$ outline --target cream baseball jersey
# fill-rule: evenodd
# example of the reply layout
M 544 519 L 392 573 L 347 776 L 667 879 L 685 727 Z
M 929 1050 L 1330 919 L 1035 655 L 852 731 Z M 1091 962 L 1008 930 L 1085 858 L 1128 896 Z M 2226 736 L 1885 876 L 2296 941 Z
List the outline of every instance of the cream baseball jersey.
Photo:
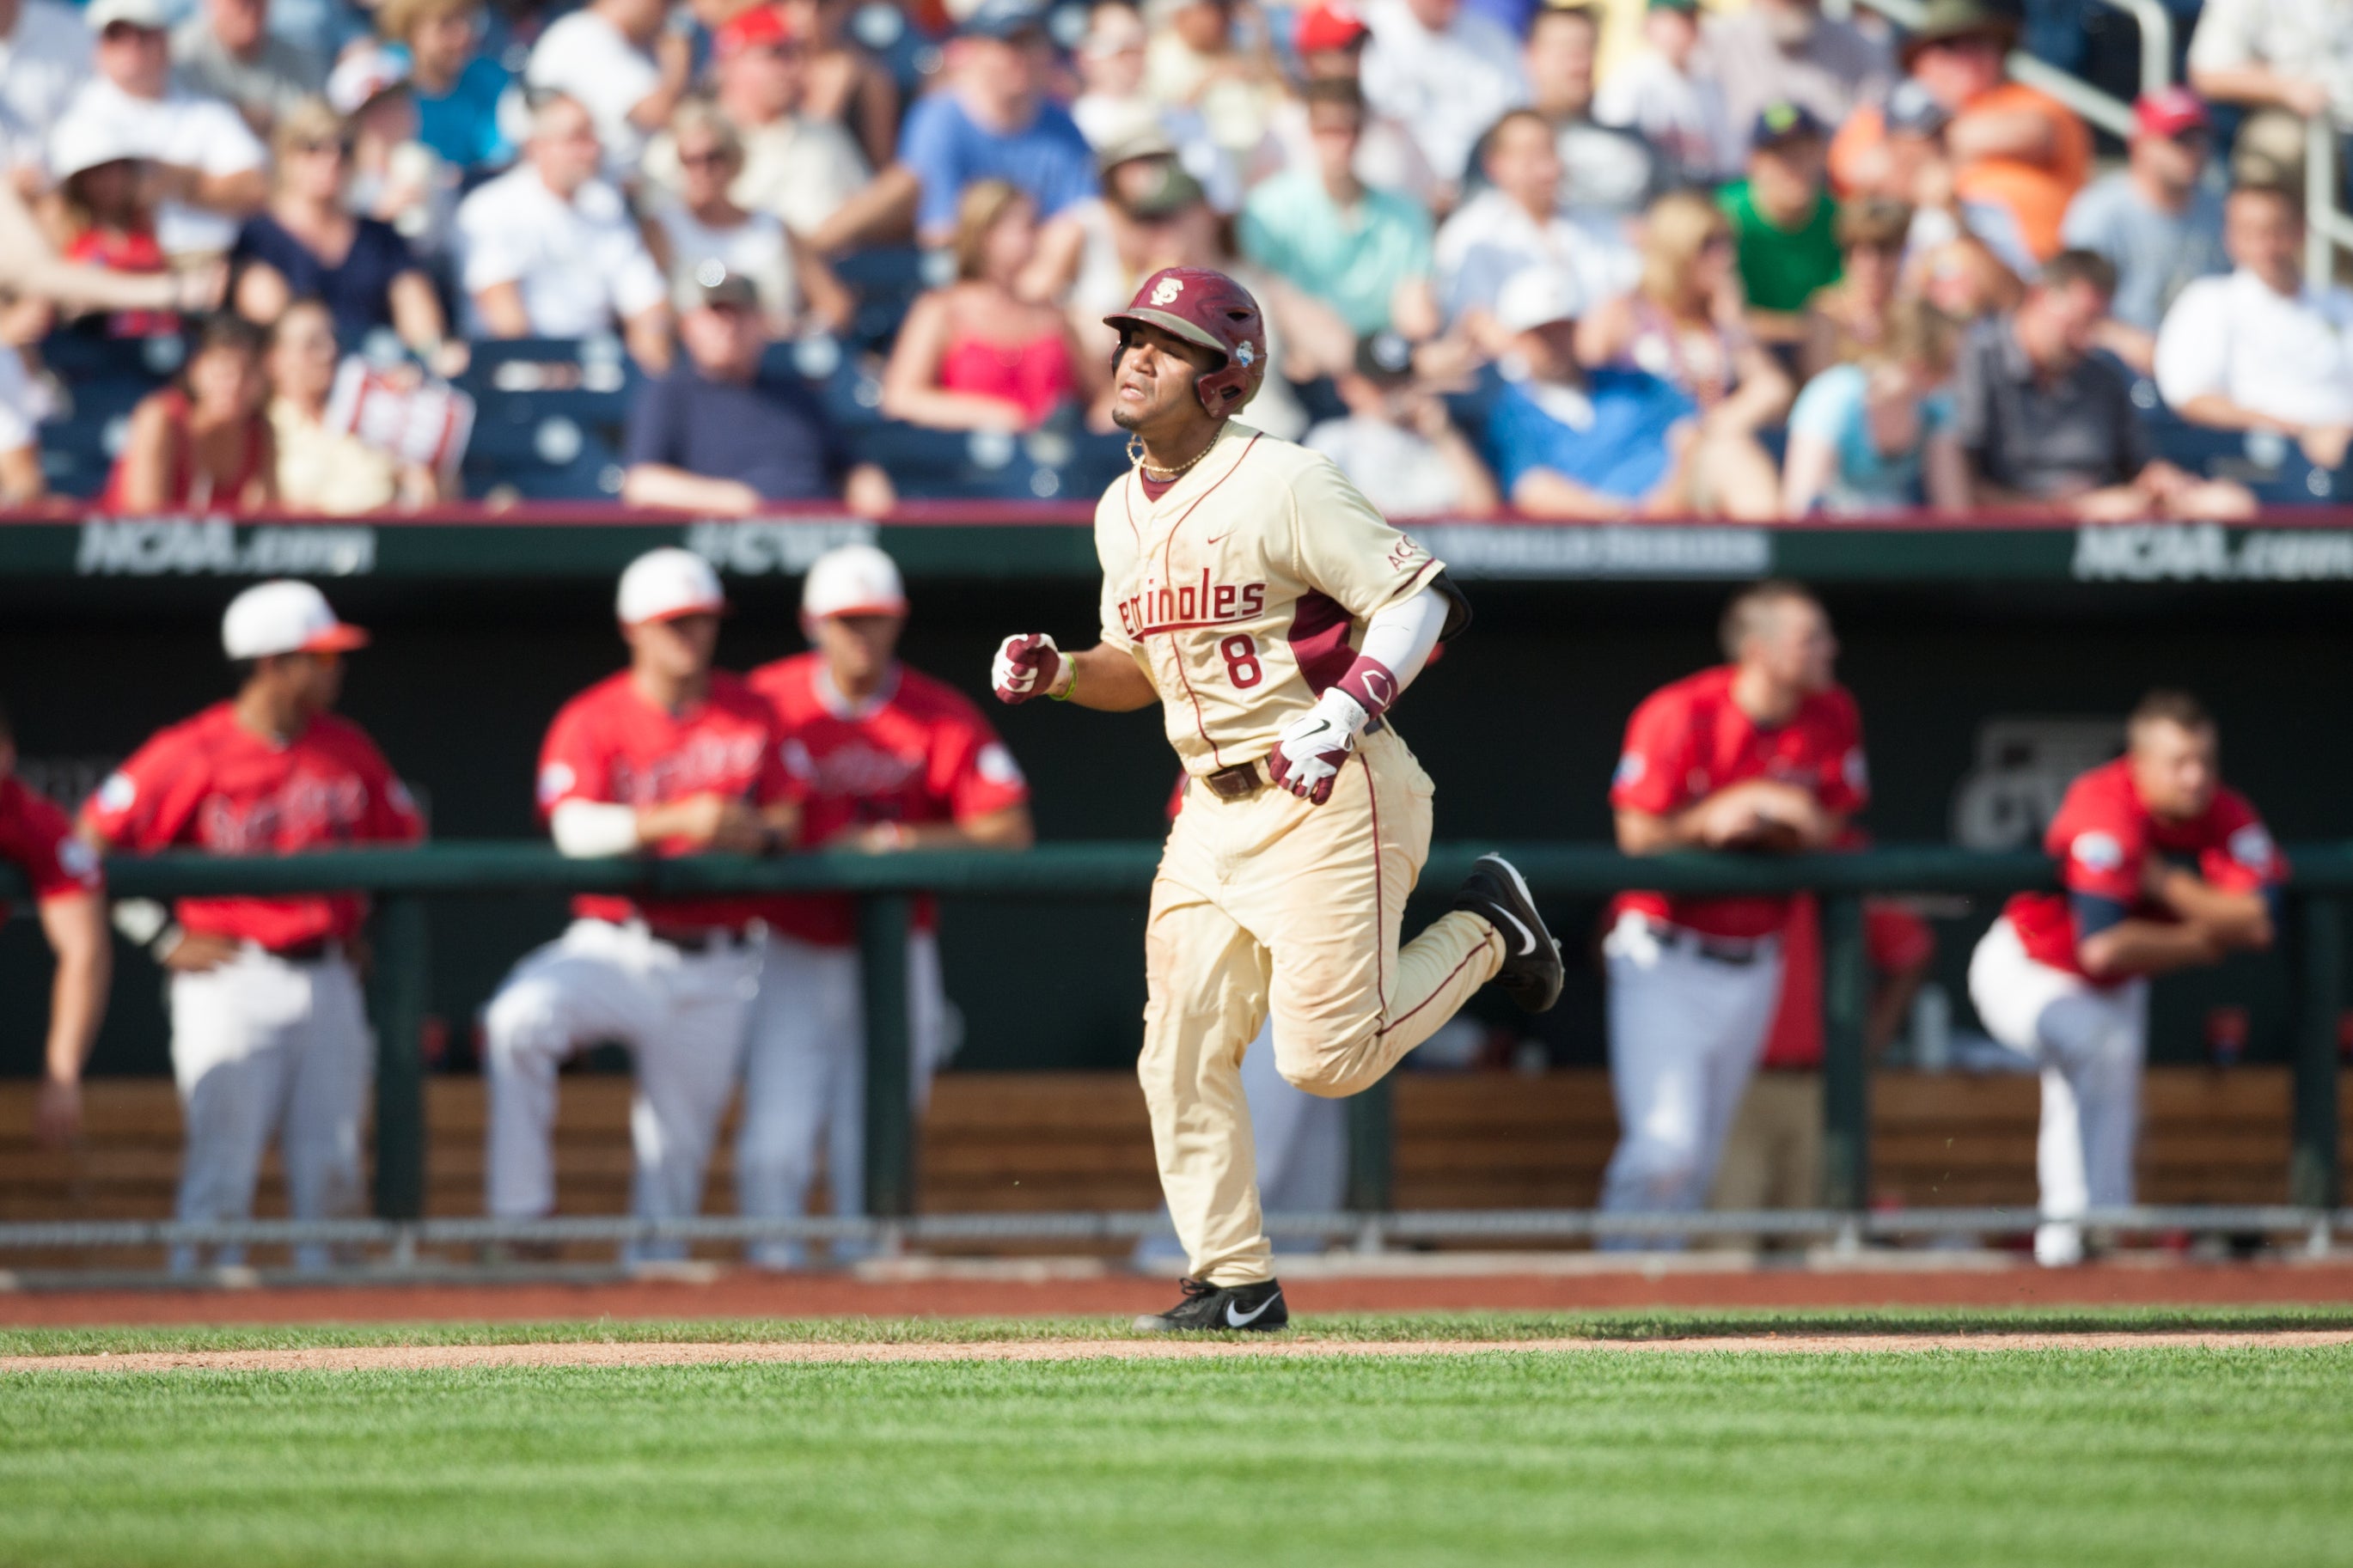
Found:
M 1106 645 L 1130 651 L 1162 699 L 1167 736 L 1187 772 L 1198 776 L 1266 756 L 1284 727 L 1350 669 L 1366 620 L 1425 587 L 1443 568 L 1429 551 L 1389 524 L 1326 457 L 1229 420 L 1206 455 L 1155 500 L 1134 471 L 1108 489 L 1096 511 L 1096 543 L 1103 575 L 1100 636 Z

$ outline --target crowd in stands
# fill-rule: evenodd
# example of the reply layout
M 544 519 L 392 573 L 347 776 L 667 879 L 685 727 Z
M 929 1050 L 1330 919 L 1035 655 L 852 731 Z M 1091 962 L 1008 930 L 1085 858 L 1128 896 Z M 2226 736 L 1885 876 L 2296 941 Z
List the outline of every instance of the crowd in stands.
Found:
M 1386 510 L 1600 520 L 2034 504 L 2094 517 L 2246 514 L 2259 493 L 2205 460 L 2253 433 L 2330 472 L 2353 439 L 2353 294 L 2303 275 L 2306 119 L 2353 130 L 2353 35 L 2313 5 L 2211 0 L 2188 37 L 2187 85 L 2145 94 L 2113 173 L 2076 113 L 2007 69 L 2022 20 L 1978 0 L 1934 0 L 1910 32 L 1804 0 L 1647 0 L 1617 37 L 1599 0 L 596 0 L 572 11 L 523 0 L 0 0 L 0 500 L 77 494 L 140 511 L 278 504 L 329 513 L 516 491 L 746 513 L 766 501 L 955 493 L 1023 442 L 1044 455 L 1026 494 L 1080 493 L 1119 468 L 1103 314 L 1165 264 L 1230 270 L 1265 306 L 1274 372 L 1247 417 L 1328 453 Z M 515 390 L 538 378 L 581 391 L 587 426 L 552 440 Z M 471 410 L 474 441 L 417 442 L 403 400 Z

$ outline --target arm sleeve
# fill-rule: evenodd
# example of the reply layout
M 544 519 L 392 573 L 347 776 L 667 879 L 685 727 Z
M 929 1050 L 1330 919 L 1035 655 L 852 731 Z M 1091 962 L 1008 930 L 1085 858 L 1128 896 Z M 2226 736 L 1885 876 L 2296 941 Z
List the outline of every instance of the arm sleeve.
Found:
M 519 280 L 527 269 L 527 257 L 489 206 L 481 204 L 481 196 L 489 193 L 487 188 L 469 198 L 459 213 L 457 235 L 461 259 L 460 282 L 467 292 L 475 293 L 498 285 Z
M 2140 898 L 2143 865 L 2147 850 L 2144 836 L 2136 826 L 2122 820 L 2109 821 L 2105 814 L 2071 813 L 2064 805 L 2049 836 L 2052 851 L 2064 859 L 2060 879 L 2069 895 L 2088 895 L 2118 902 L 2129 909 Z
M 1443 595 L 1428 586 L 1377 613 L 1367 625 L 1358 656 L 1377 662 L 1394 677 L 1399 692 L 1409 686 L 1425 665 L 1443 629 L 1450 607 Z
M 576 710 L 569 708 L 558 715 L 543 745 L 537 781 L 537 807 L 542 816 L 551 820 L 555 810 L 569 800 L 611 803 L 605 786 L 606 770 L 588 721 Z
M 160 753 L 164 742 L 160 738 L 142 747 L 105 780 L 83 807 L 82 819 L 110 846 L 144 853 L 165 847 L 174 840 L 185 807 L 174 799 L 174 781 L 199 783 L 195 768 L 173 765 L 174 760 Z
M 1673 704 L 1656 694 L 1637 709 L 1630 723 L 1609 792 L 1610 805 L 1662 816 L 1689 803 L 1684 782 L 1689 771 L 1687 752 L 1688 726 Z
M 19 845 L 13 847 L 36 903 L 64 898 L 100 894 L 105 887 L 99 856 L 73 833 L 66 815 L 44 799 L 27 795 L 23 801 L 25 836 Z
M 947 804 L 952 820 L 962 823 L 1024 804 L 1029 798 L 1026 777 L 1011 752 L 976 713 L 966 713 L 945 727 L 937 758 L 940 772 L 934 781 L 934 793 Z
M 2221 393 L 2225 389 L 2230 349 L 2226 335 L 2227 324 L 2215 308 L 2221 303 L 2219 293 L 2195 282 L 2185 290 L 2162 319 L 2155 348 L 2154 374 L 2160 394 L 2168 404 L 2177 407 L 2198 395 Z
M 2222 842 L 2208 847 L 2199 857 L 2199 872 L 2205 880 L 2219 889 L 2238 892 L 2274 889 L 2286 881 L 2288 868 L 2267 828 L 2250 805 L 2233 795 L 2226 795 L 2218 805 Z
M 1331 597 L 1356 618 L 1366 619 L 1419 592 L 1444 568 L 1426 548 L 1388 523 L 1329 459 L 1317 456 L 1291 481 L 1291 563 L 1300 581 Z
M 638 847 L 635 809 L 622 805 L 572 799 L 558 804 L 550 815 L 550 828 L 558 851 L 566 858 L 592 858 L 632 854 Z

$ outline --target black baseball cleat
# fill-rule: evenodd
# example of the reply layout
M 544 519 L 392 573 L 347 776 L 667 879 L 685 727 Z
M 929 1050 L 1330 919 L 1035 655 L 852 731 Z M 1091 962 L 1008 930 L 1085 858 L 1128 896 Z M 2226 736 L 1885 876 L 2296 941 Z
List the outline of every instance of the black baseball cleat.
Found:
M 1288 1327 L 1287 1311 L 1279 1281 L 1270 1280 L 1226 1288 L 1187 1279 L 1180 1281 L 1185 1300 L 1164 1313 L 1140 1316 L 1134 1321 L 1133 1331 L 1141 1333 L 1185 1331 L 1273 1331 Z
M 1505 941 L 1506 953 L 1495 981 L 1525 1011 L 1539 1015 L 1552 1008 L 1560 997 L 1566 975 L 1560 948 L 1541 920 L 1527 887 L 1516 868 L 1497 854 L 1480 857 L 1451 906 L 1476 914 L 1492 925 Z

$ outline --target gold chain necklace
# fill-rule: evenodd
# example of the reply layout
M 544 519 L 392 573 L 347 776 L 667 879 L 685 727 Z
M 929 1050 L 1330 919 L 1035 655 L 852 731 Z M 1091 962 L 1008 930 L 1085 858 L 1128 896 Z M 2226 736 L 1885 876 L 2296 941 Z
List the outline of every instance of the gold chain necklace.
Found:
M 1140 437 L 1131 435 L 1127 451 L 1131 460 L 1146 477 L 1159 482 L 1170 482 L 1180 477 L 1206 458 L 1216 444 L 1215 438 L 1192 458 L 1173 468 L 1162 468 L 1145 460 L 1145 449 Z

